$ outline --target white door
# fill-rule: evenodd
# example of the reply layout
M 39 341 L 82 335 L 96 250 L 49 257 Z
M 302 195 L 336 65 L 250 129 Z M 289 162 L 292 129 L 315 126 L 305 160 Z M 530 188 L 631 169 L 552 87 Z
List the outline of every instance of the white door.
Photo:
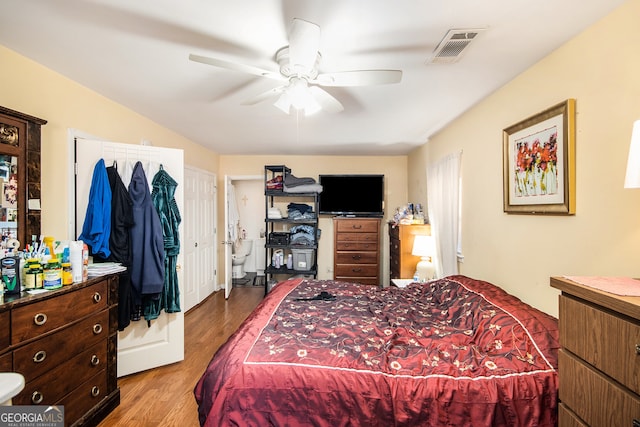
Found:
M 225 230 L 224 235 L 225 237 L 222 243 L 224 245 L 225 259 L 225 298 L 229 298 L 232 288 L 232 245 L 233 241 L 230 235 L 230 226 L 231 222 L 229 205 L 230 207 L 230 192 L 232 189 L 232 184 L 230 176 L 225 176 Z
M 161 165 L 178 184 L 175 196 L 181 215 L 184 211 L 183 193 L 184 189 L 183 150 L 81 139 L 77 139 L 75 145 L 76 172 L 75 187 L 75 218 L 76 238 L 80 233 L 84 220 L 93 172 L 96 162 L 102 158 L 108 166 L 117 162 L 119 172 L 126 186 L 129 184 L 133 167 L 136 161 L 141 161 L 150 186 L 155 174 Z M 118 348 L 117 373 L 118 377 L 184 360 L 184 307 L 182 312 L 168 314 L 164 312 L 148 326 L 145 320 L 133 322 L 123 331 L 118 333 Z M 184 294 L 183 254 L 184 250 L 181 250 L 177 260 L 180 295 Z M 179 229 L 181 249 L 184 244 L 184 219 Z
M 201 302 L 212 293 L 216 291 L 217 275 L 217 254 L 215 250 L 216 232 L 216 175 L 187 166 L 185 167 L 184 188 L 185 210 L 183 218 L 185 226 L 184 247 L 185 263 L 185 280 L 184 311 L 186 312 Z

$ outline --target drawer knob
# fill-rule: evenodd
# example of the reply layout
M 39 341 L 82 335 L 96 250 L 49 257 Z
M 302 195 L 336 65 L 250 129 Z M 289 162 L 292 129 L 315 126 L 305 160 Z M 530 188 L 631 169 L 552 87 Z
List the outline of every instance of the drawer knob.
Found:
M 93 366 L 97 366 L 100 362 L 100 360 L 98 356 L 96 355 L 92 355 L 91 360 L 91 365 Z
M 95 324 L 93 327 L 93 333 L 96 335 L 100 334 L 102 332 L 102 328 L 101 324 Z
M 41 350 L 37 352 L 36 352 L 33 358 L 33 360 L 35 363 L 39 363 L 43 362 L 46 358 L 47 355 L 46 352 L 47 351 Z
M 636 344 L 635 346 L 636 354 L 639 355 L 640 355 L 640 344 Z
M 34 317 L 34 323 L 39 326 L 41 326 L 45 324 L 47 320 L 48 319 L 46 314 L 44 313 L 37 313 Z
M 361 229 L 362 227 L 362 225 L 360 224 L 354 224 L 353 227 L 353 229 Z
M 93 386 L 91 390 L 91 393 L 92 397 L 96 397 L 99 396 L 100 392 L 100 390 L 98 386 Z
M 361 272 L 361 269 L 359 268 L 355 268 L 351 270 L 353 271 L 351 272 L 359 273 L 357 272 Z
M 38 391 L 34 391 L 31 398 L 32 403 L 36 404 L 40 404 L 44 399 L 44 395 L 40 392 Z
M 361 259 L 361 256 L 360 255 L 354 255 L 351 257 L 355 260 L 357 260 Z
M 98 303 L 100 302 L 102 298 L 100 293 L 99 292 L 95 292 L 97 293 L 94 293 L 93 298 L 94 303 Z

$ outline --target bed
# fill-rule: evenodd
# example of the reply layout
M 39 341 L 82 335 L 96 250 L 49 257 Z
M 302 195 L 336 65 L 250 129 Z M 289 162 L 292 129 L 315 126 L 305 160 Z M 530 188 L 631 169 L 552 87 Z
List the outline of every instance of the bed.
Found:
M 558 332 L 556 319 L 526 304 L 490 283 L 461 276 L 451 276 L 437 281 L 410 284 L 405 288 L 384 288 L 327 280 L 292 279 L 278 284 L 213 357 L 194 390 L 201 425 L 208 426 L 480 426 L 553 426 L 557 424 L 557 372 Z

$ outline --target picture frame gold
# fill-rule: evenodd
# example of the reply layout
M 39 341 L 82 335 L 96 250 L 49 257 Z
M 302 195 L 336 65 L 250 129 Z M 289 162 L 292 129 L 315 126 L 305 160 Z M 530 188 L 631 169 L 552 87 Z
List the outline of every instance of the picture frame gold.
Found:
M 575 99 L 568 99 L 541 112 L 508 127 L 503 130 L 503 190 L 504 212 L 514 214 L 575 215 L 575 107 L 576 103 Z

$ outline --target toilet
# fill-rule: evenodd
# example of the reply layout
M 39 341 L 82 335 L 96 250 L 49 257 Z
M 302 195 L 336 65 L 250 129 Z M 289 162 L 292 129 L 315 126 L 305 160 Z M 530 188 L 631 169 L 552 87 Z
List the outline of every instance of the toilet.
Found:
M 232 263 L 232 279 L 240 279 L 245 277 L 246 273 L 244 267 L 246 261 L 249 255 L 251 254 L 253 246 L 253 240 L 249 239 L 242 239 L 239 244 L 233 244 Z

